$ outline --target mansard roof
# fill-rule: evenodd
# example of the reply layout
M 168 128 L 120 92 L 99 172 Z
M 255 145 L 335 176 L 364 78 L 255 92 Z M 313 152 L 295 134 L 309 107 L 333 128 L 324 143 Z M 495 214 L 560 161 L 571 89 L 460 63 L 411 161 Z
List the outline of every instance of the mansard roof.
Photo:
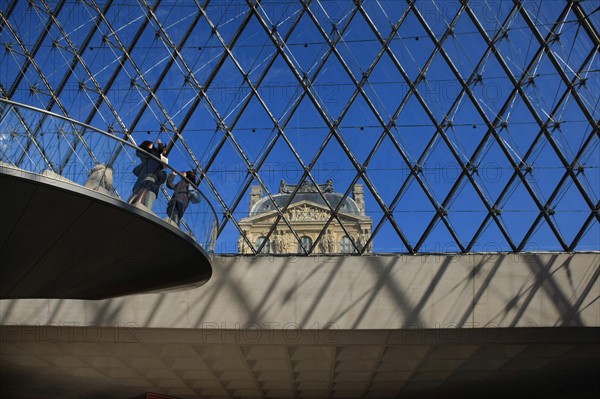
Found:
M 299 187 L 289 206 L 302 201 L 316 204 L 327 208 L 326 200 L 332 209 L 335 209 L 342 200 L 343 194 L 334 191 L 333 182 L 331 179 L 324 184 L 317 185 L 324 195 L 319 194 L 317 186 L 306 181 L 301 186 L 288 184 L 283 180 L 281 180 L 278 194 L 273 195 L 273 201 L 267 196 L 260 199 L 252 208 L 250 212 L 250 217 L 263 213 L 274 211 L 275 209 L 273 202 L 280 208 L 284 207 L 297 187 Z M 360 215 L 359 207 L 353 199 L 346 197 L 343 201 L 340 207 L 339 212 L 347 214 Z

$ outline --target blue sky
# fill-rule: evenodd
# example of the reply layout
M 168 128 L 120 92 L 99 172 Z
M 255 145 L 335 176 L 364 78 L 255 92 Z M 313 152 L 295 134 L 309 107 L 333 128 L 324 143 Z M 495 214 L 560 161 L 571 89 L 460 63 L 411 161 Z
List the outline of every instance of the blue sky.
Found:
M 162 2 L 154 14 L 169 36 L 155 34 L 160 26 L 152 19 L 120 70 L 120 43 L 127 49 L 145 19 L 141 6 L 133 2 L 117 2 L 105 14 L 113 30 L 103 21 L 82 55 L 87 68 L 77 63 L 59 96 L 68 115 L 102 129 L 128 127 L 136 141 L 173 137 L 172 126 L 180 128 L 186 145 L 179 141 L 168 158 L 180 170 L 193 168 L 195 159 L 208 168 L 207 177 L 228 208 L 242 197 L 233 214 L 237 220 L 247 215 L 248 190 L 241 192 L 247 177 L 247 163 L 264 162 L 258 173 L 269 190 L 276 192 L 281 179 L 296 184 L 303 168 L 293 154 L 294 150 L 306 166 L 311 163 L 330 131 L 315 102 L 329 123 L 338 122 L 337 135 L 327 142 L 310 173 L 319 183 L 332 178 L 338 191 L 345 192 L 358 173 L 343 146 L 366 172 L 371 188 L 362 177 L 356 181 L 365 185 L 367 209 L 376 226 L 384 215 L 375 196 L 393 209 L 394 220 L 412 245 L 416 244 L 437 211 L 415 178 L 410 180 L 396 202 L 391 204 L 416 163 L 422 170 L 420 177 L 435 202 L 442 204 L 461 171 L 457 158 L 466 164 L 497 117 L 507 123 L 502 127 L 496 122 L 496 137 L 486 140 L 475 159 L 478 171 L 472 178 L 490 203 L 496 202 L 515 171 L 510 161 L 532 167 L 526 181 L 542 203 L 548 201 L 566 171 L 555 150 L 559 149 L 569 164 L 581 152 L 578 164 L 584 168 L 577 181 L 593 203 L 598 204 L 600 181 L 599 139 L 588 119 L 600 120 L 598 50 L 571 9 L 557 29 L 557 38 L 549 44 L 550 53 L 532 59 L 541 46 L 526 22 L 528 18 L 545 38 L 567 3 L 562 1 L 523 1 L 524 10 L 509 17 L 513 2 L 486 0 L 469 1 L 469 8 L 489 37 L 497 35 L 498 58 L 488 47 L 472 18 L 463 11 L 449 36 L 443 39 L 460 7 L 459 1 L 416 1 L 416 8 L 407 13 L 386 51 L 371 70 L 363 89 L 347 108 L 363 75 L 373 64 L 382 47 L 362 13 L 353 14 L 353 1 L 314 1 L 309 8 L 338 53 L 326 57 L 330 47 L 314 21 L 305 14 L 289 34 L 303 7 L 296 1 L 265 1 L 257 10 L 267 25 L 275 26 L 280 38 L 287 38 L 280 56 L 259 20 L 252 16 L 224 63 L 219 63 L 225 51 L 221 41 L 229 43 L 249 11 L 245 1 L 212 2 L 205 12 L 219 32 L 215 35 L 204 17 L 200 19 L 168 70 L 174 53 L 167 42 L 181 43 L 198 10 L 190 3 Z M 464 178 L 447 208 L 447 219 L 464 245 L 469 242 L 488 213 L 473 185 Z M 524 184 L 517 178 L 499 201 L 500 219 L 517 246 L 540 212 Z M 569 245 L 591 212 L 577 185 L 569 176 L 549 205 L 556 211 L 551 217 Z M 34 58 L 50 85 L 56 90 L 74 58 L 61 31 L 53 26 Z M 363 3 L 363 10 L 385 41 L 409 6 L 403 1 L 368 0 Z M 97 13 L 88 6 L 67 4 L 57 17 L 76 49 L 82 44 Z M 20 4 L 9 19 L 27 47 L 32 48 L 48 15 Z M 30 67 L 11 98 L 28 104 L 45 107 L 50 99 L 37 71 Z M 455 251 L 459 249 L 444 224 L 438 221 L 420 249 L 424 251 Z M 407 251 L 390 222 L 385 220 L 374 241 L 375 252 Z M 494 222 L 488 222 L 473 250 L 507 250 L 511 249 Z M 545 221 L 540 222 L 524 249 L 559 250 L 559 243 Z M 3 87 L 12 88 L 25 58 L 17 53 L 3 53 L 1 78 Z M 576 248 L 583 250 L 599 249 L 600 226 L 595 219 Z M 223 252 L 234 251 L 239 232 L 228 222 L 218 241 Z M 513 85 L 503 62 L 517 81 L 522 78 L 528 65 L 533 65 L 519 96 L 511 96 Z M 310 78 L 312 99 L 304 94 L 286 58 L 300 74 Z M 265 150 L 278 134 L 268 113 L 282 126 L 292 148 L 279 137 L 268 155 Z M 593 26 L 599 26 L 593 1 L 582 1 L 581 6 Z M 94 111 L 99 87 L 106 88 L 115 71 L 119 71 L 103 103 Z M 562 99 L 566 86 L 553 61 L 569 80 L 575 78 L 575 92 Z M 536 118 L 549 125 L 550 140 L 544 134 L 527 153 L 541 130 Z M 231 128 L 231 136 L 220 146 L 223 135 L 217 115 Z M 263 103 L 254 97 L 245 105 L 252 92 L 240 69 L 257 88 Z M 193 109 L 199 90 L 211 78 L 207 96 Z M 422 18 L 437 40 L 444 40 L 442 55 L 420 20 Z M 2 44 L 18 45 L 6 28 L 1 33 Z M 467 82 L 472 95 L 465 95 L 453 69 Z M 411 90 L 411 85 L 421 72 L 426 77 L 415 86 L 423 104 Z M 223 212 L 207 181 L 202 187 Z M 388 136 L 381 133 L 393 117 L 396 121 Z M 446 139 L 436 134 L 435 123 L 442 124 Z M 508 17 L 505 37 L 499 28 Z M 155 95 L 150 97 L 148 87 L 156 87 Z M 29 90 L 37 84 L 41 93 Z

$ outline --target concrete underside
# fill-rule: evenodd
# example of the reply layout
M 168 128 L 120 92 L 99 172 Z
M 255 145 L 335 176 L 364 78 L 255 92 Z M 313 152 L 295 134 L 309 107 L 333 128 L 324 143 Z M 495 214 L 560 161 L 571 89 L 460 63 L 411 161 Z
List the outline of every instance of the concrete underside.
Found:
M 199 244 L 176 227 L 136 207 L 111 196 L 102 194 L 69 182 L 14 168 L 0 166 L 0 186 L 2 190 L 0 197 L 0 298 L 57 298 L 100 299 L 181 286 L 200 286 L 210 279 L 211 271 L 209 257 Z
M 0 300 L 0 314 L 3 326 L 0 352 L 3 397 L 42 398 L 129 398 L 142 397 L 147 392 L 157 392 L 177 397 L 433 397 L 594 397 L 600 393 L 600 318 L 599 254 L 508 254 L 291 258 L 250 258 L 226 257 L 214 259 L 212 280 L 200 289 L 125 297 L 99 301 L 55 300 Z

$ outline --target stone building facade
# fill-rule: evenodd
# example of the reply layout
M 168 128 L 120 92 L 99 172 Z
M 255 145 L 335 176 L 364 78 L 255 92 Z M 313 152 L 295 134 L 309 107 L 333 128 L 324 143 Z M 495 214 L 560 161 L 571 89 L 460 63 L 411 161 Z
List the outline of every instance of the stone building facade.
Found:
M 343 194 L 335 192 L 332 181 L 328 180 L 325 184 L 319 185 L 320 192 L 314 184 L 304 184 L 299 187 L 281 181 L 278 194 L 264 197 L 261 186 L 253 186 L 250 193 L 249 216 L 240 220 L 239 224 L 256 251 L 266 239 L 260 254 L 304 254 L 312 249 L 313 254 L 324 254 L 356 253 L 357 249 L 362 250 L 370 237 L 372 229 L 372 219 L 366 215 L 363 186 L 357 183 L 353 188 L 352 197 L 343 199 Z M 272 233 L 267 240 L 268 234 L 278 215 L 274 204 L 281 210 L 285 207 L 294 191 L 297 191 L 284 213 L 290 225 L 296 233 L 296 238 L 284 220 L 280 219 Z M 238 253 L 243 254 L 254 253 L 241 235 L 238 241 Z M 339 206 L 338 217 L 344 229 L 337 219 L 333 219 L 318 242 L 317 240 L 331 216 L 331 209 L 335 209 Z M 364 253 L 371 253 L 372 244 L 370 242 Z

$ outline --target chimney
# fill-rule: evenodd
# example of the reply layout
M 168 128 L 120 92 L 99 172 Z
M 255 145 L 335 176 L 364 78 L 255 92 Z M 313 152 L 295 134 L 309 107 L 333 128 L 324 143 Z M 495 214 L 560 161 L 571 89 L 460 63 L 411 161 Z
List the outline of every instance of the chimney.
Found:
M 364 196 L 363 185 L 361 184 L 355 184 L 353 188 L 353 198 L 356 203 L 358 206 L 360 213 L 360 215 L 365 215 L 365 209 Z
M 260 186 L 252 186 L 250 196 L 249 211 L 250 213 L 254 206 L 262 197 L 262 187 Z

